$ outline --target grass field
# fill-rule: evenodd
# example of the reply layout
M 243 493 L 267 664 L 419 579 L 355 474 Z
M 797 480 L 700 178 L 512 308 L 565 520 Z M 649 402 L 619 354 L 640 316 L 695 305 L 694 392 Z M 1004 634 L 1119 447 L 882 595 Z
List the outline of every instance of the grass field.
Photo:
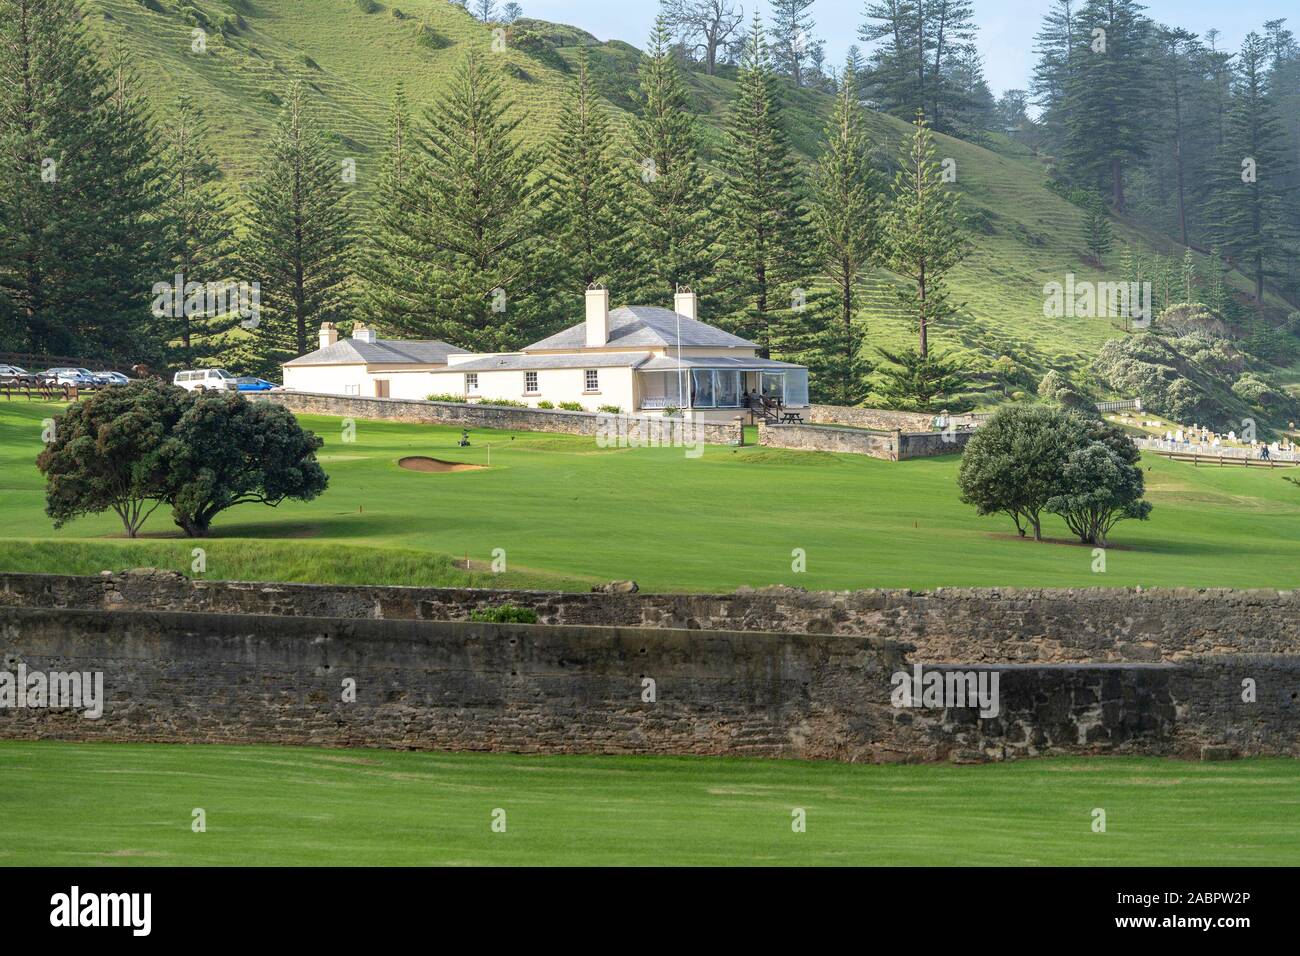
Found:
M 724 758 L 570 757 L 446 754 L 302 748 L 48 743 L 0 741 L 0 865 L 379 865 L 558 864 L 627 865 L 848 864 L 871 865 L 1294 865 L 1300 862 L 1300 760 L 1258 760 L 1207 764 L 1143 758 L 1051 759 L 974 766 L 858 765 Z M 192 810 L 205 810 L 206 833 L 191 832 Z M 806 811 L 806 833 L 792 832 L 792 811 Z M 1092 832 L 1093 809 L 1106 812 L 1106 833 Z M 506 833 L 491 831 L 492 813 L 505 810 Z
M 470 449 L 456 448 L 459 429 L 358 420 L 354 443 L 342 442 L 341 419 L 305 416 L 302 422 L 326 441 L 320 456 L 330 479 L 330 489 L 314 502 L 242 506 L 218 516 L 212 539 L 182 539 L 162 508 L 144 526 L 148 537 L 127 542 L 112 514 L 83 518 L 56 532 L 43 512 L 43 482 L 33 463 L 50 406 L 13 401 L 0 404 L 0 569 L 81 573 L 150 565 L 190 573 L 193 547 L 205 548 L 208 578 L 334 583 L 471 584 L 585 589 L 594 582 L 630 578 L 649 590 L 721 590 L 775 584 L 820 588 L 976 586 L 1078 586 L 1295 587 L 1300 581 L 1300 489 L 1282 479 L 1288 470 L 1201 467 L 1150 457 L 1144 460 L 1154 514 L 1150 522 L 1118 524 L 1103 573 L 1094 573 L 1092 549 L 1070 542 L 1064 524 L 1053 516 L 1044 525 L 1051 542 L 1018 540 L 1007 517 L 979 518 L 956 494 L 957 457 L 892 463 L 851 455 L 710 446 L 699 459 L 688 459 L 680 449 L 601 450 L 589 437 L 474 431 Z M 395 462 L 411 453 L 490 466 L 481 470 L 436 475 L 403 470 Z M 496 548 L 505 551 L 506 574 L 488 572 Z M 806 551 L 807 573 L 792 572 L 792 550 Z

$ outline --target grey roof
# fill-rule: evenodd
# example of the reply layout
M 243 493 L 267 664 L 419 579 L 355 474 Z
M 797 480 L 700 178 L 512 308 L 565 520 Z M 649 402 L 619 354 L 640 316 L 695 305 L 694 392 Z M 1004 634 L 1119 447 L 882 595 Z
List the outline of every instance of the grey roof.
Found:
M 682 347 L 758 348 L 754 343 L 697 320 L 688 318 L 668 309 L 648 306 L 624 306 L 613 310 L 609 314 L 610 331 L 608 345 L 618 347 L 657 347 L 677 345 L 677 328 L 680 321 Z M 526 347 L 524 351 L 584 349 L 586 345 L 586 326 L 583 322 Z
M 677 356 L 669 354 L 656 356 L 639 368 L 643 371 L 671 371 L 679 368 L 724 369 L 753 371 L 770 370 L 774 371 L 805 368 L 803 366 L 792 363 L 754 357 L 707 356 L 682 356 L 679 366 Z
M 570 368 L 637 367 L 652 356 L 647 352 L 613 353 L 590 352 L 578 354 L 561 354 L 529 355 L 517 353 L 490 356 L 448 366 L 448 371 L 487 371 Z
M 403 364 L 436 365 L 446 364 L 447 354 L 466 352 L 465 350 L 441 341 L 378 340 L 373 343 L 360 341 L 354 338 L 348 338 L 286 362 L 284 366 L 302 366 L 352 364 Z

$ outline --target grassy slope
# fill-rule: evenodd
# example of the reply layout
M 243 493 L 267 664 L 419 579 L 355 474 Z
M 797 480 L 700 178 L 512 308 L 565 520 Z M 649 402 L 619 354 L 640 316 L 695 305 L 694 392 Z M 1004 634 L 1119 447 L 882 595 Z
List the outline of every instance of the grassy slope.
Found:
M 367 15 L 351 0 L 195 0 L 213 17 L 239 10 L 247 26 L 229 37 L 211 33 L 206 56 L 190 52 L 190 25 L 177 15 L 152 12 L 136 0 L 91 0 L 108 37 L 126 39 L 149 65 L 145 84 L 157 107 L 166 107 L 180 88 L 192 91 L 208 111 L 216 147 L 235 185 L 251 175 L 276 109 L 268 98 L 295 76 L 313 85 L 325 123 L 335 133 L 340 157 L 357 158 L 359 188 L 369 189 L 381 155 L 389 105 L 399 79 L 416 106 L 430 102 L 444 87 L 451 71 L 470 44 L 489 49 L 489 30 L 443 0 L 400 0 L 406 20 L 393 17 L 393 3 Z M 953 277 L 953 300 L 967 304 L 962 317 L 931 335 L 937 347 L 990 358 L 1008 353 L 1032 368 L 1084 369 L 1104 340 L 1117 334 L 1108 320 L 1043 318 L 1043 285 L 1072 271 L 1082 280 L 1117 279 L 1118 252 L 1111 255 L 1110 271 L 1094 270 L 1083 261 L 1083 221 L 1080 211 L 1044 188 L 1046 169 L 1041 160 L 1014 144 L 996 137 L 990 150 L 940 136 L 939 154 L 953 158 L 976 237 L 973 253 Z M 552 128 L 568 78 L 556 58 L 542 59 L 511 49 L 497 56 L 528 142 L 539 143 Z M 627 44 L 612 42 L 593 46 L 598 83 L 619 126 L 627 119 L 638 53 Z M 862 283 L 873 344 L 899 345 L 913 341 L 911 325 L 898 309 L 891 277 L 882 271 Z M 805 160 L 816 154 L 829 97 L 807 90 L 789 90 L 792 141 Z M 703 117 L 706 140 L 716 146 L 734 84 L 726 78 L 689 75 L 694 105 Z M 880 156 L 891 159 L 907 124 L 873 113 L 869 119 Z M 579 29 L 531 21 L 524 26 L 561 38 L 560 59 L 571 62 L 577 45 L 595 42 Z M 1168 244 L 1120 222 L 1115 229 L 1120 239 L 1169 252 Z M 431 50 L 415 41 L 420 22 L 428 22 L 449 45 Z
M 1057 759 L 977 766 L 871 766 L 740 759 L 463 755 L 297 748 L 2 742 L 0 748 L 1 865 L 744 865 L 1293 865 L 1300 856 L 1300 762 L 1285 759 L 1203 764 L 1135 758 Z M 507 832 L 492 833 L 489 825 L 494 808 L 506 810 Z M 807 811 L 807 832 L 791 832 L 792 808 Z M 207 832 L 191 833 L 191 811 L 205 809 Z M 1107 832 L 1091 832 L 1093 808 L 1107 811 Z
M 471 449 L 456 448 L 459 429 L 358 421 L 355 444 L 340 443 L 340 419 L 307 416 L 302 420 L 326 440 L 321 457 L 332 482 L 327 493 L 313 503 L 239 507 L 218 517 L 215 537 L 206 541 L 209 577 L 356 583 L 462 583 L 439 555 L 489 562 L 495 548 L 505 549 L 512 577 L 492 581 L 584 588 L 592 581 L 631 578 L 651 590 L 729 590 L 742 585 L 786 584 L 811 588 L 979 586 L 1094 586 L 1295 587 L 1300 579 L 1300 489 L 1283 481 L 1284 470 L 1198 468 L 1157 458 L 1145 459 L 1153 520 L 1118 525 L 1104 575 L 1092 573 L 1092 549 L 1065 542 L 1064 524 L 1049 516 L 1044 531 L 1058 542 L 1037 544 L 1016 538 L 1006 517 L 981 518 L 957 500 L 957 457 L 894 463 L 849 455 L 711 446 L 694 461 L 673 449 L 601 450 L 588 438 L 475 431 Z M 189 572 L 192 542 L 177 538 L 164 512 L 153 515 L 145 532 L 166 538 L 125 543 L 113 515 L 83 518 L 55 533 L 43 511 L 43 483 L 33 465 L 48 406 L 0 403 L 0 569 L 89 572 L 149 564 Z M 449 474 L 415 473 L 395 465 L 406 453 L 488 464 L 486 470 Z M 807 573 L 791 573 L 793 548 L 807 550 Z

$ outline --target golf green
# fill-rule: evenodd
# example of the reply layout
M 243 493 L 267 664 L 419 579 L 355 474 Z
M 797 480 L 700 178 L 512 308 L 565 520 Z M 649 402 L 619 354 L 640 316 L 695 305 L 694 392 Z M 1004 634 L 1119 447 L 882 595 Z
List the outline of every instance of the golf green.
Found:
M 331 480 L 328 491 L 313 502 L 241 506 L 217 516 L 210 539 L 183 539 L 162 506 L 150 517 L 141 539 L 127 541 L 112 513 L 81 518 L 56 532 L 43 510 L 43 480 L 33 464 L 51 407 L 17 401 L 0 406 L 0 569 L 82 573 L 154 565 L 213 578 L 334 583 L 468 584 L 586 589 L 594 582 L 632 578 L 644 589 L 710 591 L 777 584 L 819 589 L 963 586 L 1124 586 L 1292 588 L 1300 581 L 1300 487 L 1283 480 L 1292 470 L 1206 467 L 1146 457 L 1148 497 L 1155 507 L 1150 522 L 1120 522 L 1103 557 L 1071 540 L 1062 520 L 1049 515 L 1042 544 L 1018 538 L 1006 516 L 979 517 L 958 499 L 957 456 L 893 463 L 860 456 L 711 445 L 697 458 L 677 449 L 601 449 L 592 438 L 474 430 L 469 448 L 458 448 L 459 428 L 358 420 L 351 435 L 343 419 L 303 415 L 302 422 L 326 441 L 319 457 Z M 415 471 L 398 463 L 413 456 L 485 466 L 463 471 Z

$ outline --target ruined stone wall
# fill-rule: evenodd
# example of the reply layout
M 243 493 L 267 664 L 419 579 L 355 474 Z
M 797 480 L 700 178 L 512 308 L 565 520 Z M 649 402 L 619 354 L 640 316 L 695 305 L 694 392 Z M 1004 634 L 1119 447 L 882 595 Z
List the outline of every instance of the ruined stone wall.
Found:
M 66 709 L 0 707 L 0 738 L 297 744 L 523 752 L 739 755 L 856 761 L 977 760 L 1060 754 L 1131 753 L 1190 757 L 1298 753 L 1294 693 L 1300 673 L 1297 657 L 1207 657 L 1176 664 L 989 666 L 980 670 L 999 679 L 996 714 L 966 706 L 896 707 L 892 676 L 924 661 L 898 642 L 865 637 L 637 628 L 611 628 L 96 610 L 40 610 L 0 607 L 0 670 L 100 672 L 107 702 L 100 720 Z M 1258 682 L 1257 699 L 1241 701 L 1242 678 Z
M 535 610 L 540 623 L 849 635 L 897 640 L 915 645 L 922 660 L 969 663 L 1054 663 L 1175 662 L 1203 654 L 1300 654 L 1300 592 L 1173 589 L 941 589 L 929 592 L 875 589 L 838 592 L 784 588 L 744 589 L 728 594 L 579 593 L 540 591 L 193 581 L 176 572 L 148 571 L 89 576 L 0 573 L 0 606 L 121 610 L 167 610 L 241 614 L 448 621 L 466 620 L 473 610 L 508 604 Z

